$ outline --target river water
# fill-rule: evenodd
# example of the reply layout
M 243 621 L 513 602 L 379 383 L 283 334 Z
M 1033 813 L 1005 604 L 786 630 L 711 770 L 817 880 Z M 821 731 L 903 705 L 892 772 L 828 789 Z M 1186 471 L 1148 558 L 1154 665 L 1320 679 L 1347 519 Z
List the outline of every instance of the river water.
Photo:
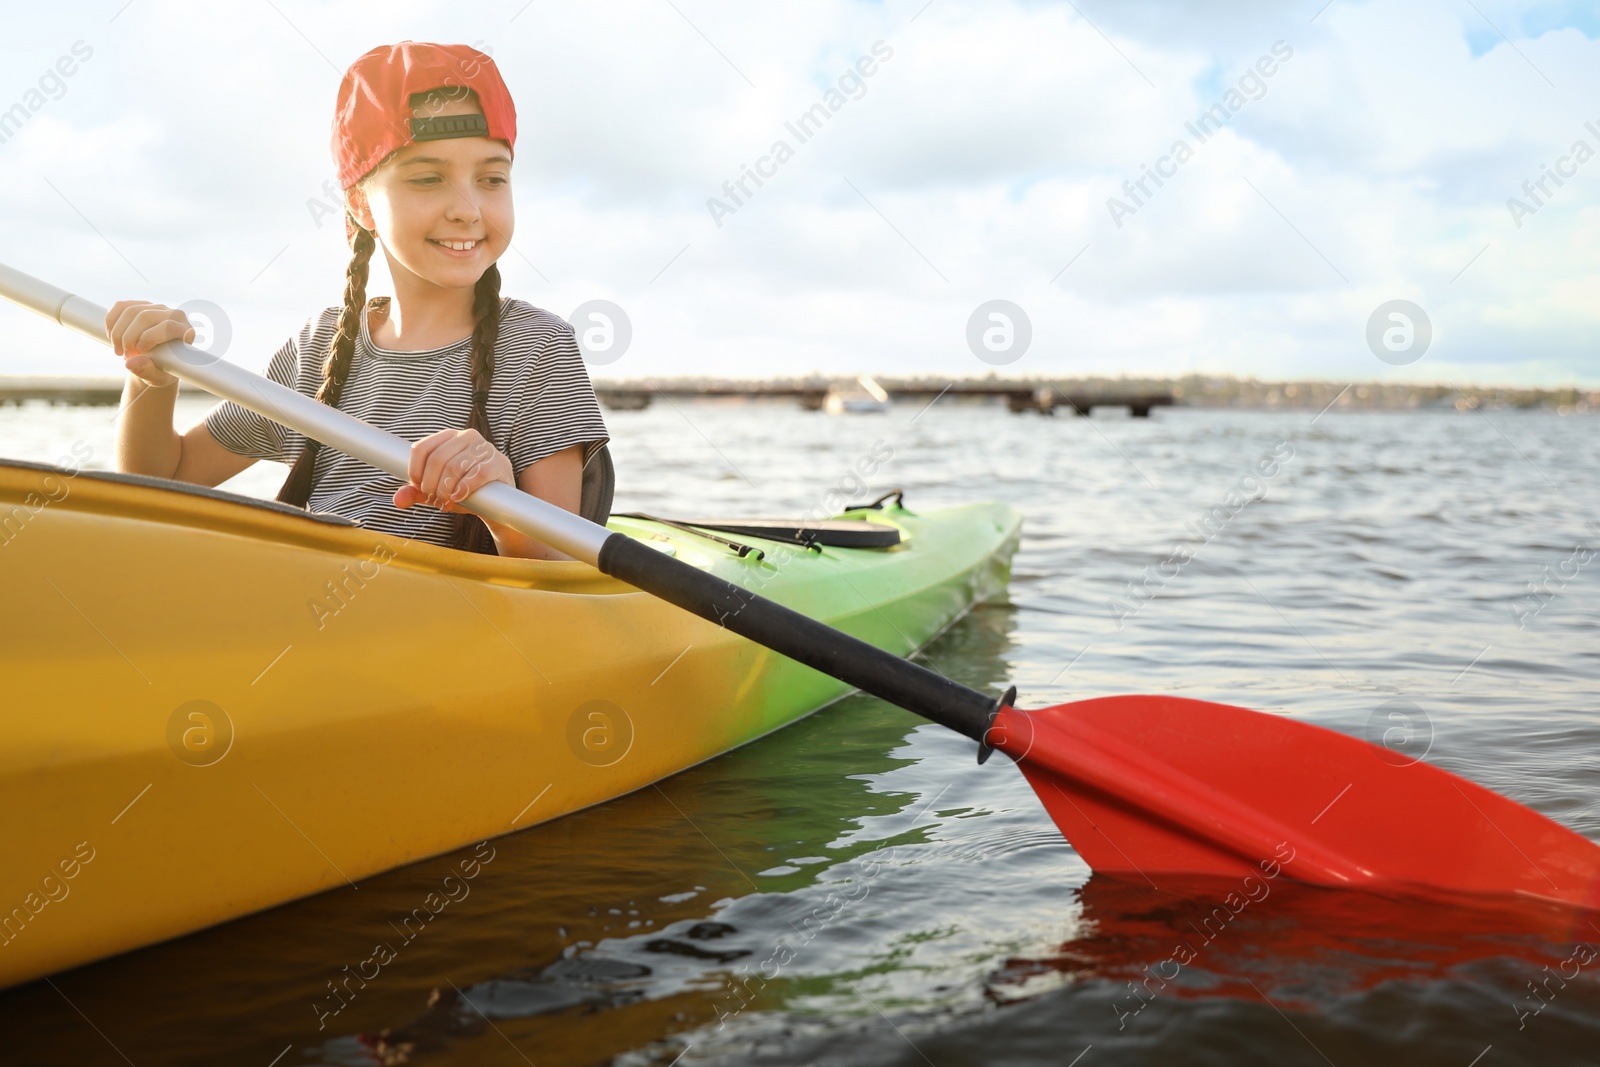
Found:
M 1143 888 L 1090 875 L 1011 764 L 976 765 L 970 741 L 860 695 L 645 792 L 493 842 L 497 855 L 471 892 L 321 1033 L 310 1006 L 327 981 L 436 885 L 455 860 L 441 857 L 173 942 L 0 994 L 7 1064 L 626 1064 L 1081 1064 L 1436 1064 L 1457 1067 L 1600 1062 L 1600 965 L 1573 963 L 1600 942 L 1600 925 L 1563 926 L 1283 886 L 1155 993 L 1134 988 L 1208 899 L 1206 886 Z M 608 413 L 619 474 L 618 511 L 773 514 L 808 510 L 830 487 L 857 488 L 848 472 L 877 441 L 894 449 L 871 488 L 903 487 L 913 509 L 999 497 L 1022 511 L 1026 526 L 1008 597 L 979 607 L 925 651 L 930 666 L 978 688 L 1017 684 L 1023 707 L 1128 692 L 1172 693 L 1252 707 L 1359 734 L 1377 729 L 1435 762 L 1600 839 L 1600 565 L 1574 549 L 1600 543 L 1600 459 L 1593 418 L 1542 413 L 1159 410 L 1152 419 L 1015 416 L 985 405 L 899 406 L 890 415 L 835 418 L 782 405 L 660 402 L 645 412 Z M 35 405 L 0 410 L 0 455 L 53 462 L 82 440 L 109 466 L 112 411 Z M 1180 539 L 1190 541 L 1219 504 L 1229 516 L 1176 575 L 1147 584 Z M 229 487 L 270 496 L 283 470 L 260 467 Z M 782 944 L 790 956 L 771 981 L 746 981 Z M 1378 711 L 1398 698 L 1416 706 L 1398 727 Z M 1141 605 L 1126 594 L 1129 581 L 1156 593 Z M 184 425 L 204 407 L 185 400 Z

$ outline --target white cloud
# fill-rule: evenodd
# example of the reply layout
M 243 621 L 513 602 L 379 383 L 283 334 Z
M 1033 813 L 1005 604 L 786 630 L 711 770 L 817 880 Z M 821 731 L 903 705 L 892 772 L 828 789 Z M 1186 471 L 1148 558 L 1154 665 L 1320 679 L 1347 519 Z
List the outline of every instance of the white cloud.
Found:
M 372 45 L 404 38 L 486 42 L 519 104 L 516 249 L 502 261 L 507 291 L 564 314 L 593 296 L 619 301 L 635 319 L 635 349 L 607 373 L 987 372 L 964 347 L 965 319 L 979 302 L 999 296 L 1020 302 L 1035 320 L 1035 347 L 1014 370 L 1031 373 L 1220 373 L 1597 382 L 1597 158 L 1517 229 L 1504 203 L 1558 158 L 1600 113 L 1600 49 L 1582 10 L 1553 3 L 1479 3 L 1493 28 L 1468 5 L 1355 3 L 1265 3 L 1084 2 L 1062 3 L 827 2 L 776 7 L 694 0 L 597 5 L 290 2 L 232 7 L 140 0 L 125 11 L 29 10 L 0 47 L 0 109 L 80 38 L 96 53 L 0 152 L 0 259 L 107 303 L 121 297 L 216 300 L 234 319 L 233 360 L 258 367 L 310 313 L 339 301 L 347 253 L 337 219 L 317 227 L 307 206 L 332 172 L 326 143 L 339 71 Z M 851 100 L 719 229 L 705 207 L 802 112 L 880 39 L 894 52 Z M 14 337 L 0 373 L 105 373 L 111 358 L 45 324 L 5 313 Z M 1367 314 L 1393 296 L 1427 307 L 1439 337 L 1426 360 L 1406 369 L 1377 363 L 1361 341 Z M 1279 40 L 1295 51 L 1221 133 L 1200 144 L 1185 128 Z M 1105 203 L 1182 138 L 1196 155 L 1117 228 Z

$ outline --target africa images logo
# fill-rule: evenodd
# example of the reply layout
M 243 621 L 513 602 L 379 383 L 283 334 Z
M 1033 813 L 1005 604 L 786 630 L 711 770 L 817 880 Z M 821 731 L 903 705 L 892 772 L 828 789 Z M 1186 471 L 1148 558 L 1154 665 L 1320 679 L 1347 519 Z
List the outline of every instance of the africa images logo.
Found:
M 1196 145 L 1204 143 L 1221 132 L 1230 119 L 1244 109 L 1248 103 L 1262 99 L 1268 92 L 1268 81 L 1294 54 L 1293 48 L 1280 39 L 1271 46 L 1270 55 L 1263 55 L 1237 79 L 1236 86 L 1228 88 L 1220 99 L 1193 121 L 1185 123 L 1185 128 L 1196 140 Z M 1169 152 L 1156 160 L 1153 169 L 1149 164 L 1142 165 L 1140 177 L 1122 182 L 1122 191 L 1128 199 L 1108 198 L 1107 206 L 1111 219 L 1119 230 L 1122 226 L 1124 217 L 1138 213 L 1165 183 L 1163 179 L 1176 178 L 1179 166 L 1194 159 L 1196 149 L 1181 137 L 1171 145 Z
M 723 182 L 722 192 L 726 200 L 714 196 L 707 199 L 707 208 L 718 229 L 723 228 L 723 217 L 735 214 L 766 183 L 762 180 L 776 177 L 780 166 L 790 161 L 796 154 L 795 145 L 803 145 L 816 136 L 824 127 L 851 99 L 860 100 L 868 91 L 868 81 L 894 54 L 893 48 L 880 39 L 871 46 L 871 55 L 863 55 L 828 88 L 821 99 L 792 120 L 784 123 L 785 131 L 794 138 L 795 146 L 783 137 L 775 138 L 767 154 L 757 157 L 754 168 L 742 163 L 740 176 Z M 753 181 L 755 189 L 748 187 Z
M 69 53 L 60 57 L 36 79 L 36 87 L 28 89 L 19 101 L 0 112 L 0 145 L 5 144 L 18 134 L 23 126 L 50 101 L 61 99 L 68 90 L 67 78 L 71 78 L 94 54 L 94 49 L 81 39 L 70 45 Z

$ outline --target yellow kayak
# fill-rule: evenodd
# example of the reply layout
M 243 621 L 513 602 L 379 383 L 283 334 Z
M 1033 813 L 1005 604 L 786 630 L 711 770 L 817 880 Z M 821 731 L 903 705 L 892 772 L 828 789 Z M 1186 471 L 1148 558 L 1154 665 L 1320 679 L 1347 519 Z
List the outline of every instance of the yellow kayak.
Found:
M 270 503 L 160 480 L 0 460 L 0 655 L 4 664 L 4 732 L 0 747 L 0 987 L 215 924 L 574 811 L 638 789 L 795 721 L 847 692 L 848 687 L 579 563 L 499 559 L 408 541 Z M 802 549 L 750 536 L 710 537 L 643 518 L 613 517 L 610 528 L 901 656 L 924 644 L 976 602 L 1004 589 L 1021 519 L 1006 505 L 989 503 L 920 514 L 897 505 L 846 514 L 899 529 L 895 547 Z M 741 557 L 725 540 L 761 548 Z

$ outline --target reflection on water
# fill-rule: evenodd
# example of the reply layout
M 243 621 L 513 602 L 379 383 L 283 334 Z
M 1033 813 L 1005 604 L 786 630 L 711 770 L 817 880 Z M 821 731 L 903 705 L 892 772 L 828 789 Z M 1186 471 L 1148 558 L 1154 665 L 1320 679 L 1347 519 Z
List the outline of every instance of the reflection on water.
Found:
M 471 849 L 214 929 L 0 995 L 0 1017 L 17 1063 L 100 1064 L 138 1063 L 375 1064 L 908 1064 L 1246 1064 L 1543 1064 L 1591 1062 L 1600 1043 L 1600 962 L 1584 963 L 1578 945 L 1600 946 L 1599 920 L 1534 910 L 1462 911 L 1272 884 L 1270 895 L 1219 918 L 1220 886 L 1129 885 L 1094 877 L 1058 836 L 1020 775 L 1000 759 L 978 767 L 971 742 L 876 701 L 856 696 L 772 737 L 627 798 L 501 839 L 461 900 L 408 940 L 395 928 Z M 1588 567 L 1547 588 L 1536 615 L 1512 610 L 1544 573 L 1598 540 L 1600 465 L 1588 419 L 1509 413 L 1346 414 L 1161 411 L 1153 420 L 1014 417 L 990 407 L 901 408 L 884 417 L 834 420 L 785 408 L 685 404 L 609 415 L 619 473 L 618 510 L 771 514 L 808 510 L 881 440 L 895 451 L 869 491 L 904 485 L 913 508 L 1003 497 L 1027 518 L 1009 599 L 977 610 L 926 651 L 930 665 L 978 688 L 1017 683 L 1025 706 L 1124 692 L 1170 692 L 1288 714 L 1359 735 L 1391 701 L 1407 700 L 1432 737 L 1429 759 L 1600 838 L 1595 580 Z M 81 438 L 109 465 L 109 411 L 34 407 L 0 410 L 0 453 L 51 461 Z M 1286 441 L 1293 457 L 1172 576 L 1159 567 L 1256 464 Z M 283 471 L 255 468 L 234 487 L 271 495 Z M 369 982 L 348 979 L 382 942 L 395 954 Z M 1122 617 L 1131 584 L 1153 595 Z
M 998 1003 L 1014 1003 L 1076 980 L 1106 979 L 1114 983 L 1112 1010 L 1120 1031 L 1160 997 L 1264 999 L 1288 1010 L 1313 1011 L 1320 1002 L 1369 991 L 1388 981 L 1437 979 L 1478 960 L 1521 960 L 1538 989 L 1523 996 L 1518 1015 L 1526 1023 L 1600 955 L 1600 930 L 1589 913 L 1538 903 L 1499 902 L 1460 907 L 1328 890 L 1262 877 L 1233 880 L 1162 876 L 1160 886 L 1093 875 L 1078 891 L 1081 925 L 1075 936 L 1044 956 L 1010 958 L 989 978 L 988 990 Z

